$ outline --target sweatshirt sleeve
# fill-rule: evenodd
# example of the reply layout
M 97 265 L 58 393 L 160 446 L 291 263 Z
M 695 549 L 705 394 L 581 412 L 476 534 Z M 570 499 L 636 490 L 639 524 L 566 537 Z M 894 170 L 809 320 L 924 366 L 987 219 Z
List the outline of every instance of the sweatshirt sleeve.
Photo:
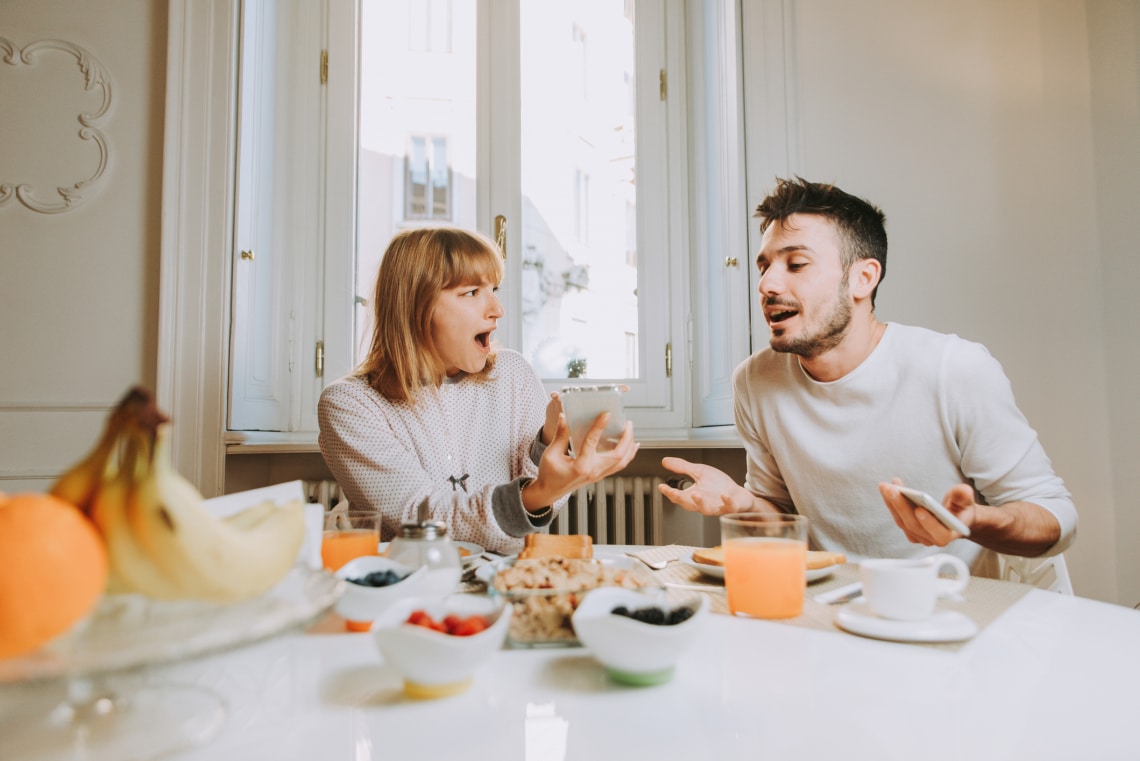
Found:
M 1035 431 L 1016 404 L 1011 384 L 998 361 L 980 344 L 962 340 L 945 357 L 945 414 L 959 448 L 961 470 L 989 505 L 998 506 L 1015 501 L 1024 501 L 1038 505 L 1052 514 L 1058 521 L 1061 531 L 1060 539 L 1044 555 L 1058 554 L 1070 546 L 1075 536 L 1078 520 L 1076 509 L 1062 479 L 1056 475 Z

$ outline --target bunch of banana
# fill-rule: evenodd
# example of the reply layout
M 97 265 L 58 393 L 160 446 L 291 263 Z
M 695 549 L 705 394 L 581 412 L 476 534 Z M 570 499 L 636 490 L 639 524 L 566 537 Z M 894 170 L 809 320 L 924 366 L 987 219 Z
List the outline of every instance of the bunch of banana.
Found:
M 105 430 L 93 452 L 58 480 L 51 493 L 73 502 L 87 512 L 106 540 L 111 569 L 108 591 L 132 592 L 163 600 L 193 599 L 224 603 L 235 602 L 257 596 L 274 586 L 293 566 L 304 535 L 304 506 L 299 500 L 281 506 L 262 501 L 229 518 L 219 519 L 204 506 L 202 494 L 173 468 L 169 448 L 170 422 L 156 409 L 152 395 L 138 387 L 127 394 L 109 418 Z

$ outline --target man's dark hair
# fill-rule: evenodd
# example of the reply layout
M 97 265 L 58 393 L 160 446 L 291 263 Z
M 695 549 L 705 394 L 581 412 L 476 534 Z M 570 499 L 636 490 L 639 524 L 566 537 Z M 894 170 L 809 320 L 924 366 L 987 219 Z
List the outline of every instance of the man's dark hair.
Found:
M 860 259 L 875 259 L 881 264 L 880 284 L 885 277 L 887 262 L 887 238 L 884 213 L 877 207 L 830 184 L 809 182 L 798 176 L 793 179 L 777 179 L 776 188 L 757 207 L 754 216 L 761 219 L 760 229 L 763 234 L 772 223 L 782 223 L 793 214 L 815 214 L 834 223 L 844 244 L 842 255 L 845 270 Z M 872 307 L 877 293 L 877 285 L 872 294 Z

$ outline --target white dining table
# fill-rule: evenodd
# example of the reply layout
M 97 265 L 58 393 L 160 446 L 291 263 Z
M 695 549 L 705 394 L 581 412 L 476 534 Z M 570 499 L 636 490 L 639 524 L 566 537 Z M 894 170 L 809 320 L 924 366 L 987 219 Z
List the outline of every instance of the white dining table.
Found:
M 467 692 L 444 699 L 422 701 L 405 698 L 400 678 L 384 664 L 370 634 L 343 632 L 332 615 L 311 627 L 214 655 L 148 669 L 138 679 L 206 687 L 222 696 L 227 706 L 225 725 L 209 743 L 173 756 L 178 761 L 445 759 L 542 761 L 612 759 L 718 759 L 920 759 L 924 760 L 1139 759 L 1140 612 L 1121 606 L 1033 589 L 957 650 L 864 638 L 839 630 L 815 630 L 768 621 L 707 614 L 698 639 L 678 664 L 673 680 L 654 687 L 625 687 L 611 681 L 585 648 L 502 649 L 479 671 Z

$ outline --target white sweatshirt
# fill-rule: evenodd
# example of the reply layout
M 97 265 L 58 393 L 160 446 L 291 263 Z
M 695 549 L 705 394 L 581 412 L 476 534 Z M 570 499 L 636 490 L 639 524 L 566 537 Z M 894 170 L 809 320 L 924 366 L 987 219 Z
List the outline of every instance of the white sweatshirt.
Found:
M 876 486 L 897 476 L 907 485 L 928 492 L 939 501 L 954 484 L 970 483 L 985 504 L 998 505 L 1023 499 L 1051 511 L 1061 525 L 1061 538 L 1046 554 L 1060 553 L 1073 541 L 1078 514 L 1061 479 L 1056 476 L 1036 434 L 1015 404 L 1011 386 L 1001 367 L 982 345 L 955 336 L 889 323 L 879 344 L 861 365 L 839 380 L 821 384 L 802 369 L 797 356 L 763 349 L 738 366 L 733 376 L 736 424 L 747 448 L 747 488 L 781 507 L 808 516 L 812 546 L 847 553 L 851 561 L 867 557 L 907 557 L 950 551 L 979 571 L 993 572 L 992 554 L 965 538 L 944 549 L 910 543 L 894 522 Z

